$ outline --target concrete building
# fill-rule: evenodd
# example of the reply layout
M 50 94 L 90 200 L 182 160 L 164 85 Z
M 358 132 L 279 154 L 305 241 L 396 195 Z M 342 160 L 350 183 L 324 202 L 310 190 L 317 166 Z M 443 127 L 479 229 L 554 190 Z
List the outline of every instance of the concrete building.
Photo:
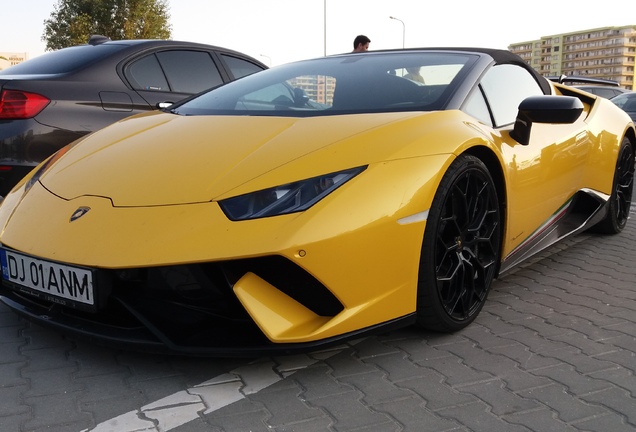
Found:
M 4 52 L 0 52 L 0 71 L 14 65 L 18 64 L 28 59 L 27 53 Z
M 303 76 L 292 80 L 290 83 L 293 87 L 297 87 L 303 89 L 309 98 L 319 103 L 327 104 L 331 105 L 333 102 L 333 95 L 335 88 L 335 80 L 333 77 L 317 76 Z
M 605 27 L 542 37 L 537 40 L 515 43 L 509 45 L 508 49 L 524 58 L 534 69 L 544 76 L 572 75 L 613 80 L 626 89 L 634 91 L 636 46 L 636 25 L 616 27 Z

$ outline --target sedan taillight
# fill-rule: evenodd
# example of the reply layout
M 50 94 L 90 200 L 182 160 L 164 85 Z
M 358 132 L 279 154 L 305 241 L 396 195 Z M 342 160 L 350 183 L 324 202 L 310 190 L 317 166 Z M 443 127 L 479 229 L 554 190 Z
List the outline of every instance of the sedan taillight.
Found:
M 50 100 L 44 96 L 34 93 L 15 90 L 2 90 L 0 93 L 0 119 L 25 119 L 33 117 L 39 113 L 49 104 Z

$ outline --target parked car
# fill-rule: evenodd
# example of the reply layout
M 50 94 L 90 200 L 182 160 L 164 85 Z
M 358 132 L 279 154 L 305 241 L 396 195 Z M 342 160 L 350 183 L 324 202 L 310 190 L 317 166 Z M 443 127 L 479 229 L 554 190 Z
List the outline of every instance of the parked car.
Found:
M 613 103 L 623 110 L 631 117 L 632 121 L 636 123 L 636 92 L 632 92 L 619 95 L 610 99 Z
M 633 186 L 636 131 L 627 114 L 608 100 L 542 78 L 518 56 L 505 50 L 432 48 L 345 54 L 287 64 L 254 74 L 173 105 L 169 110 L 140 114 L 108 126 L 60 150 L 19 183 L 0 205 L 1 301 L 21 315 L 69 334 L 148 351 L 168 350 L 193 354 L 252 356 L 309 350 L 366 334 L 414 324 L 437 331 L 454 332 L 473 322 L 485 304 L 493 279 L 559 240 L 589 228 L 608 234 L 620 233 L 628 222 Z M 406 79 L 408 68 L 419 68 L 425 84 Z
M 615 86 L 599 85 L 576 85 L 574 87 L 607 99 L 611 99 L 615 96 L 631 91 L 620 87 Z
M 62 147 L 78 138 L 132 114 L 157 109 L 157 103 L 175 102 L 199 92 L 267 68 L 260 61 L 233 50 L 202 44 L 164 40 L 135 40 L 111 41 L 103 37 L 94 37 L 89 44 L 54 51 L 0 71 L 0 195 L 4 196 L 25 175 L 39 163 Z
M 619 82 L 612 80 L 585 76 L 571 75 L 563 75 L 559 76 L 550 76 L 545 78 L 561 84 L 568 84 L 575 88 L 580 89 L 592 94 L 609 99 L 619 94 L 631 91 L 621 87 Z

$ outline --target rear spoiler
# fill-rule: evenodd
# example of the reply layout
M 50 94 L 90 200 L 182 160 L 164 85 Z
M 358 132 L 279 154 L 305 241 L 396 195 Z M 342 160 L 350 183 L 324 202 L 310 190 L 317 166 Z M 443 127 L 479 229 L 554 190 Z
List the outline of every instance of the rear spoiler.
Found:
M 593 78 L 584 76 L 570 75 L 562 75 L 560 76 L 550 76 L 546 77 L 549 81 L 557 82 L 561 84 L 566 83 L 596 84 L 620 87 L 620 83 L 612 80 L 597 78 Z

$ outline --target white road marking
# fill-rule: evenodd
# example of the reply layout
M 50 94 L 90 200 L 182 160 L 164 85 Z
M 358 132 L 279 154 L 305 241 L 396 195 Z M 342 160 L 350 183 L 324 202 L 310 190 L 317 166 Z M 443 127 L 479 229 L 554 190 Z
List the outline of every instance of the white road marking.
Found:
M 233 403 L 272 385 L 281 380 L 311 365 L 341 352 L 344 347 L 340 346 L 332 349 L 305 355 L 300 355 L 260 359 L 182 391 L 173 394 L 142 407 L 101 423 L 93 428 L 85 429 L 81 432 L 165 432 L 169 431 Z

